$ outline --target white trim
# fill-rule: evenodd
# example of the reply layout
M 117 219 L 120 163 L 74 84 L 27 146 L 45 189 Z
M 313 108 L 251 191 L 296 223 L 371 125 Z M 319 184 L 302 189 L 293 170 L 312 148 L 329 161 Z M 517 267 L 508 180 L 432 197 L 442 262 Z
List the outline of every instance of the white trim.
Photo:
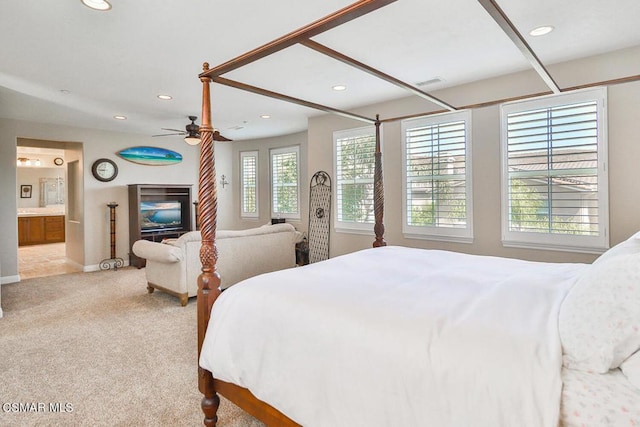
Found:
M 472 243 L 474 238 L 473 231 L 473 215 L 472 150 L 472 110 L 465 110 L 404 120 L 401 122 L 402 182 L 402 230 L 404 238 L 413 239 L 421 239 L 465 243 Z M 466 226 L 462 228 L 439 226 L 413 226 L 407 224 L 408 211 L 407 200 L 407 173 L 406 134 L 408 129 L 420 126 L 427 126 L 446 123 L 456 121 L 464 121 L 465 125 L 465 211 Z
M 344 139 L 367 136 L 373 136 L 375 139 L 375 126 L 369 124 L 369 126 L 337 131 L 333 132 L 333 169 L 335 180 L 334 188 L 332 191 L 335 202 L 333 207 L 334 213 L 334 230 L 337 232 L 364 235 L 373 235 L 373 231 L 375 220 L 369 222 L 339 221 L 340 215 L 341 200 L 338 196 L 338 190 L 340 185 L 337 160 L 338 160 L 337 149 L 337 139 Z M 375 162 L 375 157 L 372 157 L 372 161 Z M 380 141 L 381 145 L 382 148 L 382 141 Z
M 428 234 L 420 233 L 422 234 L 403 233 L 403 236 L 408 239 L 425 240 L 439 241 L 443 242 L 460 243 L 470 244 L 474 243 L 474 238 L 472 237 L 443 236 L 437 235 Z
M 503 242 L 504 247 L 512 248 L 533 249 L 552 251 L 573 252 L 578 253 L 595 254 L 599 255 L 605 252 L 607 248 L 590 248 L 582 246 L 547 244 L 539 244 L 528 242 L 523 242 L 512 241 L 508 242 Z
M 337 233 L 351 234 L 358 235 L 375 236 L 375 234 L 373 230 L 373 224 L 367 224 L 369 223 L 361 225 L 368 225 L 369 227 L 365 229 L 364 227 L 360 229 L 356 228 L 334 228 L 334 231 Z
M 83 266 L 82 271 L 82 272 L 86 273 L 95 272 L 101 271 L 100 266 L 100 264 L 95 264 L 91 265 L 87 265 Z
M 589 253 L 601 253 L 609 247 L 608 226 L 609 222 L 608 187 L 608 174 L 606 166 L 608 161 L 607 87 L 600 87 L 574 91 L 557 95 L 549 95 L 529 100 L 506 103 L 501 106 L 501 139 L 500 143 L 501 155 L 501 220 L 502 246 Z M 598 162 L 598 226 L 601 233 L 597 236 L 579 236 L 566 234 L 544 233 L 532 233 L 513 231 L 509 230 L 508 154 L 507 145 L 507 115 L 513 113 L 580 103 L 597 100 L 598 129 L 597 134 L 598 146 L 597 150 Z
M 6 276 L 0 277 L 1 286 L 2 285 L 16 283 L 21 281 L 21 279 L 19 275 L 14 275 L 12 276 Z

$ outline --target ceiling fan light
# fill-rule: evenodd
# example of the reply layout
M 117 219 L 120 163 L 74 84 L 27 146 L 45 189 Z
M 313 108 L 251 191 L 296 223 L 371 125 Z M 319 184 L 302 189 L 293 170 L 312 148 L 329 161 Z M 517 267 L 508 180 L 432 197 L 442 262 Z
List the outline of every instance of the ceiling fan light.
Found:
M 189 135 L 184 138 L 185 143 L 186 143 L 189 145 L 198 145 L 201 141 L 201 139 L 197 136 Z
M 110 10 L 112 6 L 111 5 L 108 1 L 104 0 L 81 0 L 82 3 L 86 6 L 92 9 L 101 11 L 105 11 Z

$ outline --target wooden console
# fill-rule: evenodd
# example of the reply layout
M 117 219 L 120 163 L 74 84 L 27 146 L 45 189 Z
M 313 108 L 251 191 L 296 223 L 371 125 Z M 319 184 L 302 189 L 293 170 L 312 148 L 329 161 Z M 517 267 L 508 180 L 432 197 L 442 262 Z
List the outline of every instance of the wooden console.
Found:
M 187 232 L 192 231 L 192 185 L 132 184 L 128 185 L 129 205 L 129 264 L 141 268 L 146 265 L 146 260 L 135 255 L 131 248 L 137 240 L 161 241 L 167 238 L 175 238 Z M 150 229 L 144 227 L 141 206 L 141 202 L 179 202 L 181 207 L 181 225 L 172 227 Z

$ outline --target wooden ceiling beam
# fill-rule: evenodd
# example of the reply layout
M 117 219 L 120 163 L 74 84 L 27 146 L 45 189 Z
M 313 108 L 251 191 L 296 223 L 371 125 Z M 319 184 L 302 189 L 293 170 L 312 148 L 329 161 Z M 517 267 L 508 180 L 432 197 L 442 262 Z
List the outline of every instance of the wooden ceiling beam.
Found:
M 298 43 L 301 41 L 322 33 L 394 2 L 398 0 L 360 0 L 348 6 L 309 24 L 233 59 L 208 70 L 200 74 L 200 77 L 208 77 L 213 78 L 221 75 L 241 67 Z
M 569 92 L 589 88 L 622 84 L 640 81 L 640 74 L 625 77 L 589 83 L 565 88 L 562 92 Z M 536 93 L 506 98 L 498 99 L 490 101 L 466 105 L 459 108 L 463 109 L 475 109 L 498 105 L 509 102 L 524 100 L 542 96 L 551 95 L 552 91 L 545 91 L 547 92 Z M 395 122 L 418 117 L 423 117 L 443 113 L 447 110 L 439 110 L 437 111 L 431 111 L 396 117 L 387 118 L 379 121 L 382 123 Z
M 370 74 L 378 78 L 386 81 L 425 99 L 426 99 L 450 111 L 458 110 L 453 106 L 427 93 L 412 85 L 402 81 L 354 59 L 312 40 L 304 40 L 299 43 L 313 50 L 328 56 L 360 70 Z
M 300 105 L 306 107 L 330 113 L 371 124 L 375 123 L 376 119 L 360 115 L 319 104 L 307 101 L 257 87 L 218 76 L 212 78 L 213 82 L 238 89 L 272 98 L 281 100 Z
M 551 89 L 553 93 L 558 94 L 561 90 L 532 49 L 507 16 L 494 0 L 478 0 L 481 5 L 485 8 L 490 15 L 527 59 L 535 70 L 547 85 Z

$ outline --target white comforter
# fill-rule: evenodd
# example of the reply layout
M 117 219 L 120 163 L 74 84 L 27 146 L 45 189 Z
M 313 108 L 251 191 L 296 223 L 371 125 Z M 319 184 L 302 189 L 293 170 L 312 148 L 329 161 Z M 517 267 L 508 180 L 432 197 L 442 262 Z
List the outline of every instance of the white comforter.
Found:
M 363 250 L 315 264 L 251 278 L 225 291 L 215 304 L 199 363 L 219 379 L 239 384 L 304 426 L 383 426 L 538 427 L 558 425 L 561 390 L 561 348 L 557 328 L 557 315 L 562 300 L 583 265 L 543 263 L 396 247 Z

